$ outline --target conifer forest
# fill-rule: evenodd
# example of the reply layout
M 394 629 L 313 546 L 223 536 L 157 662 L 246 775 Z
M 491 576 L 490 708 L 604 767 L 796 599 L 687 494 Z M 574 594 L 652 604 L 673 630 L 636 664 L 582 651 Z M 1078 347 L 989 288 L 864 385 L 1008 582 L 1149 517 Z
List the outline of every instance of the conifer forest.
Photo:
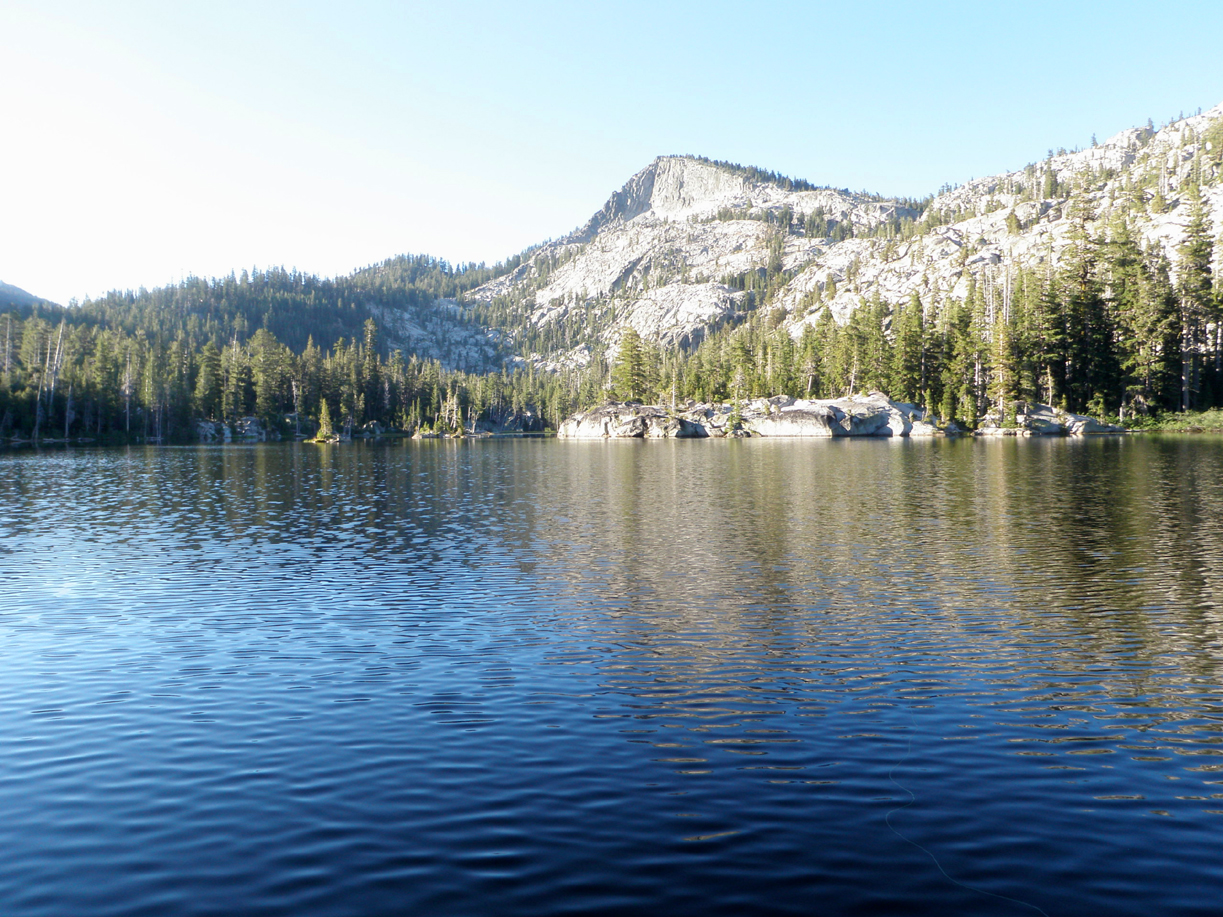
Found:
M 817 210 L 723 209 L 703 222 L 746 220 L 766 250 L 759 268 L 698 279 L 735 298 L 735 313 L 680 341 L 640 332 L 626 318 L 633 296 L 674 279 L 656 267 L 636 292 L 570 298 L 556 320 L 541 321 L 523 294 L 469 295 L 526 276 L 529 295 L 584 250 L 604 216 L 596 216 L 580 243 L 529 250 L 499 265 L 455 265 L 427 256 L 401 256 L 332 280 L 283 269 L 257 270 L 147 290 L 119 292 L 65 307 L 43 302 L 0 305 L 0 440 L 191 441 L 201 421 L 230 423 L 254 417 L 274 436 L 309 435 L 325 410 L 336 429 L 450 433 L 499 428 L 543 430 L 573 412 L 609 399 L 658 403 L 727 402 L 777 395 L 822 399 L 876 390 L 971 429 L 988 413 L 1005 421 L 1018 403 L 1035 402 L 1130 423 L 1169 412 L 1200 411 L 1223 405 L 1223 285 L 1216 276 L 1221 241 L 1213 232 L 1206 191 L 1217 188 L 1223 160 L 1223 120 L 1216 120 L 1177 182 L 1117 187 L 1103 171 L 1069 184 L 1052 168 L 1030 167 L 1004 224 L 1014 234 L 1026 229 L 1017 214 L 1025 202 L 1049 197 L 1069 222 L 1068 240 L 1054 256 L 964 273 L 958 296 L 935 285 L 892 302 L 875 291 L 834 314 L 837 283 L 832 274 L 795 304 L 779 304 L 798 271 L 783 255 L 795 240 L 834 246 L 866 233 L 885 256 L 906 240 L 923 239 L 949 223 L 972 215 L 919 201 L 894 202 L 888 217 L 865 229 Z M 1135 219 L 1166 209 L 1165 193 L 1176 193 L 1184 228 L 1175 247 L 1153 244 L 1135 229 Z M 695 160 L 781 191 L 819 193 L 813 186 L 759 170 Z M 842 273 L 842 285 L 856 283 L 857 259 Z M 1104 187 L 1110 187 L 1107 212 L 1097 210 Z M 581 361 L 554 359 L 578 349 Z M 678 264 L 675 276 L 686 282 L 687 265 Z

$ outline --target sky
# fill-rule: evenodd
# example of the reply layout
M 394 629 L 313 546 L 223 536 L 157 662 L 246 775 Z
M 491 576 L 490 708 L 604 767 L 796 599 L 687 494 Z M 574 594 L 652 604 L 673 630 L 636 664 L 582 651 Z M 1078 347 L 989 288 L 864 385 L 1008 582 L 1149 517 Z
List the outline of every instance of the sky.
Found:
M 818 184 L 911 197 L 1041 160 L 1050 149 L 1080 147 L 1151 119 L 1157 124 L 1223 103 L 1223 2 L 852 2 L 512 2 L 93 2 L 0 0 L 0 280 L 57 302 L 277 265 L 333 277 L 405 252 L 489 265 L 580 225 L 635 173 L 660 154 L 690 153 L 766 168 Z

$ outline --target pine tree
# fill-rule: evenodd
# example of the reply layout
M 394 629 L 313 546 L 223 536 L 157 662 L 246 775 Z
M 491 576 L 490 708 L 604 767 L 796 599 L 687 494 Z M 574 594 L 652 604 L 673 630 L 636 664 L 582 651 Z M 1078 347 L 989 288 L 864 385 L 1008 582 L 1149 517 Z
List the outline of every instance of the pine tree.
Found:
M 1177 293 L 1180 307 L 1182 372 L 1181 377 L 1182 400 L 1181 407 L 1186 411 L 1198 406 L 1203 361 L 1207 343 L 1206 338 L 1207 324 L 1213 316 L 1213 282 L 1211 268 L 1212 248 L 1207 211 L 1196 187 L 1191 193 L 1190 216 L 1185 231 L 1185 240 L 1179 251 Z
M 329 439 L 335 435 L 330 411 L 327 400 L 324 398 L 321 402 L 318 420 L 319 427 L 316 439 L 322 440 Z
M 924 316 L 924 307 L 918 294 L 914 292 L 910 297 L 909 302 L 897 312 L 894 329 L 894 338 L 892 350 L 892 384 L 891 393 L 899 400 L 916 403 L 923 399 L 926 386 L 926 332 Z
M 377 326 L 372 318 L 366 320 L 363 329 L 363 351 L 362 374 L 363 390 L 367 410 L 382 402 L 383 381 L 381 375 L 381 362 L 379 358 L 380 340 Z
M 1089 234 L 1088 225 L 1094 218 L 1093 208 L 1085 196 L 1080 196 L 1072 203 L 1071 214 L 1072 225 L 1071 244 L 1066 254 L 1061 279 L 1061 303 L 1065 318 L 1065 334 L 1064 392 L 1067 409 L 1074 411 L 1092 410 L 1103 414 L 1105 404 L 1119 402 L 1119 365 L 1114 345 L 1115 337 L 1113 323 L 1098 276 L 1098 244 Z
M 945 422 L 961 420 L 971 424 L 977 416 L 977 397 L 974 389 L 976 356 L 979 348 L 974 338 L 970 307 L 957 300 L 949 300 L 944 309 L 941 318 L 942 323 L 943 357 L 940 383 L 941 397 L 939 412 Z
M 1124 376 L 1123 407 L 1144 412 L 1150 407 L 1175 409 L 1179 401 L 1180 353 L 1179 312 L 1168 275 L 1168 263 L 1161 251 L 1142 252 L 1126 220 L 1120 219 L 1112 228 L 1106 263 L 1110 298 L 1115 308 L 1118 331 L 1118 357 Z
M 255 397 L 255 414 L 266 422 L 271 422 L 287 401 L 289 393 L 290 367 L 290 354 L 266 328 L 260 328 L 249 342 L 250 359 Z
M 625 401 L 642 401 L 646 396 L 649 388 L 650 378 L 647 349 L 637 331 L 631 325 L 626 327 L 622 335 L 617 359 L 612 372 L 612 385 L 615 396 Z
M 1019 397 L 1019 374 L 1018 355 L 1013 326 L 1008 316 L 1000 309 L 995 315 L 990 332 L 990 359 L 991 369 L 989 391 L 989 400 L 994 405 L 1003 426 L 1012 425 L 1015 420 L 1015 404 Z

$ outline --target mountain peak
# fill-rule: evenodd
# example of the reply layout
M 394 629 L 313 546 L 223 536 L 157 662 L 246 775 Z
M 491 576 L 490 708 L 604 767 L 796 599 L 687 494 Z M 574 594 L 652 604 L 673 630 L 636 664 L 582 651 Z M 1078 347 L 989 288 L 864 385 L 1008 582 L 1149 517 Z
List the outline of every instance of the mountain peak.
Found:
M 765 305 L 771 322 L 784 325 L 797 338 L 826 312 L 842 322 L 865 300 L 901 305 L 916 295 L 934 311 L 950 300 L 964 300 L 972 289 L 1009 290 L 1017 271 L 1056 266 L 1074 235 L 1071 201 L 1082 200 L 1094 207 L 1096 231 L 1124 219 L 1138 238 L 1175 259 L 1189 210 L 1182 205 L 1198 185 L 1217 224 L 1223 221 L 1223 110 L 1223 106 L 1155 129 L 1153 124 L 1124 131 L 1087 149 L 1050 151 L 1048 158 L 1021 169 L 945 187 L 936 198 L 918 203 L 817 186 L 765 170 L 688 155 L 661 155 L 631 177 L 581 229 L 530 254 L 515 271 L 470 291 L 470 300 L 511 303 L 530 332 L 523 334 L 553 365 L 590 359 L 590 346 L 614 348 L 625 327 L 664 345 L 690 345 L 712 330 Z
M 565 241 L 584 244 L 609 227 L 629 222 L 645 215 L 665 221 L 706 220 L 728 211 L 747 212 L 756 209 L 779 211 L 788 205 L 794 213 L 813 211 L 817 207 L 842 206 L 847 199 L 857 197 L 846 192 L 822 188 L 769 171 L 692 155 L 664 155 L 658 157 L 628 180 L 587 223 Z M 795 195 L 806 195 L 806 200 L 796 200 Z

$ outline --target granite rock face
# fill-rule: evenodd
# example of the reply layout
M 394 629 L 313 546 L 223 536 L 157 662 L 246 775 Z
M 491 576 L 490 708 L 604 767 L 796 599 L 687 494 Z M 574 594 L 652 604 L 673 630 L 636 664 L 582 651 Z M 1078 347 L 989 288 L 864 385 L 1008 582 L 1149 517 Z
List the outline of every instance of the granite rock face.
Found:
M 630 178 L 582 226 L 509 259 L 514 269 L 453 297 L 384 301 L 375 291 L 400 282 L 391 262 L 358 272 L 363 302 L 388 347 L 451 369 L 479 373 L 505 368 L 557 373 L 580 369 L 595 359 L 613 360 L 628 327 L 659 348 L 691 348 L 718 328 L 737 325 L 761 305 L 762 280 L 771 277 L 768 321 L 797 339 L 826 312 L 842 324 L 860 303 L 875 298 L 896 307 L 918 295 L 931 318 L 953 301 L 964 301 L 973 287 L 984 292 L 991 309 L 1006 302 L 1019 269 L 1058 270 L 1075 234 L 1072 201 L 1078 197 L 1094 214 L 1085 229 L 1094 238 L 1103 238 L 1123 218 L 1140 245 L 1170 257 L 1173 274 L 1192 206 L 1191 188 L 1200 187 L 1215 238 L 1223 228 L 1223 110 L 1222 106 L 1163 125 L 1128 129 L 1087 149 L 1057 152 L 1024 168 L 945 187 L 927 204 L 799 182 L 759 170 L 688 156 L 660 156 Z M 0 301 L 30 302 L 30 294 L 0 283 Z
M 945 431 L 925 419 L 925 411 L 913 405 L 893 402 L 878 392 L 867 395 L 831 400 L 799 400 L 786 396 L 754 400 L 744 405 L 689 403 L 682 408 L 671 409 L 660 406 L 610 402 L 587 412 L 575 415 L 562 423 L 558 433 L 560 438 L 691 438 L 731 436 L 750 436 L 784 438 L 808 438 L 942 435 Z
M 700 438 L 710 435 L 702 425 L 661 407 L 632 403 L 609 402 L 586 412 L 576 414 L 561 423 L 557 433 L 559 438 L 585 439 L 620 438 Z
M 1018 268 L 1059 267 L 1073 236 L 1072 194 L 1079 194 L 1095 213 L 1088 232 L 1097 237 L 1124 214 L 1139 241 L 1175 260 L 1190 210 L 1189 186 L 1199 180 L 1215 236 L 1223 229 L 1223 158 L 1219 154 L 1223 105 L 1158 129 L 1133 128 L 1082 151 L 1060 151 L 1029 167 L 945 188 L 922 214 L 905 201 L 792 182 L 756 171 L 684 156 L 661 156 L 630 179 L 583 227 L 531 250 L 514 270 L 463 295 L 467 303 L 508 303 L 523 327 L 549 331 L 557 350 L 543 353 L 518 352 L 520 359 L 548 372 L 583 365 L 589 349 L 613 358 L 627 326 L 661 346 L 692 346 L 716 327 L 740 322 L 753 305 L 746 293 L 754 276 L 780 267 L 787 278 L 769 302 L 780 323 L 796 338 L 827 308 L 841 323 L 860 302 L 876 297 L 897 306 L 917 293 L 929 311 L 966 298 L 972 284 L 1005 298 Z M 469 346 L 473 362 L 487 342 L 454 334 Z M 511 328 L 495 343 L 517 353 Z M 466 302 L 447 304 L 469 316 Z
M 976 433 L 982 436 L 1039 436 L 1119 434 L 1127 431 L 1122 427 L 1102 422 L 1089 416 L 1062 411 L 1048 405 L 1028 403 L 1017 403 L 1014 424 L 1003 425 L 1001 417 L 996 413 L 987 415 L 982 426 Z
M 610 402 L 566 419 L 559 428 L 557 437 L 573 439 L 637 438 L 692 438 L 742 436 L 769 438 L 902 437 L 960 435 L 962 431 L 953 423 L 941 424 L 918 405 L 892 401 L 880 392 L 825 400 L 805 400 L 784 396 L 754 400 L 739 405 L 694 403 L 674 408 L 634 403 Z M 1061 411 L 1046 405 L 1019 403 L 1014 425 L 1003 427 L 996 415 L 990 415 L 975 435 L 986 436 L 1092 435 L 1125 433 L 1124 428 L 1100 422 L 1088 416 Z
M 811 400 L 771 399 L 766 402 L 751 402 L 745 423 L 754 435 L 770 437 L 846 436 L 913 436 L 938 435 L 945 432 L 926 419 L 926 412 L 915 405 L 892 401 L 882 394 L 874 393 L 827 400 Z

